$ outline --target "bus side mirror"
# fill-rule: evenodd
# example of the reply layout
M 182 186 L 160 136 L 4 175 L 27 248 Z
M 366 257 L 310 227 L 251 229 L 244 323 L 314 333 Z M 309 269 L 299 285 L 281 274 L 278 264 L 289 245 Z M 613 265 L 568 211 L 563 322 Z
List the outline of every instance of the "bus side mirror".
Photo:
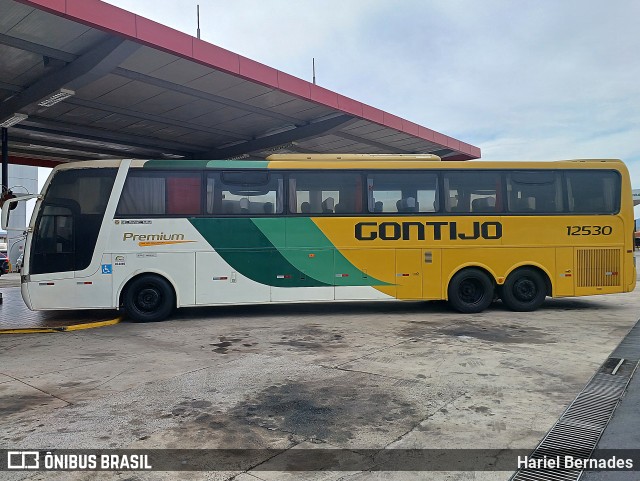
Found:
M 16 195 L 10 190 L 4 190 L 2 194 L 0 196 L 0 208 L 2 208 L 6 202 L 16 198 Z M 17 204 L 15 204 L 10 207 L 11 210 L 15 209 L 16 206 L 17 208 Z
M 1 219 L 0 226 L 3 230 L 7 231 L 9 221 L 10 211 L 17 207 L 18 200 L 12 199 L 6 199 L 2 204 Z
M 10 190 L 0 196 L 1 218 L 0 221 L 0 227 L 4 230 L 24 230 L 22 229 L 9 229 L 8 227 L 10 211 L 16 208 L 18 204 L 18 202 L 33 199 L 42 199 L 41 195 L 37 194 L 29 194 L 16 196 Z

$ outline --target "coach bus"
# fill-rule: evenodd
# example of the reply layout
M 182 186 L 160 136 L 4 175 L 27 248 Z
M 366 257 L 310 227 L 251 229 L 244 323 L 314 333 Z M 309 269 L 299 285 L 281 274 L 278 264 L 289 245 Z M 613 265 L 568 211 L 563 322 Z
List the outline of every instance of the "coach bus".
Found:
M 450 162 L 431 155 L 318 154 L 272 155 L 263 161 L 228 161 L 114 160 L 69 163 L 55 167 L 37 200 L 28 231 L 21 282 L 23 297 L 30 310 L 120 308 L 134 321 L 164 320 L 176 307 L 280 302 L 378 300 L 446 300 L 461 313 L 479 313 L 497 299 L 514 311 L 533 311 L 547 298 L 628 292 L 635 288 L 632 197 L 628 170 L 619 160 L 586 160 L 543 162 Z M 11 205 L 24 197 L 5 202 L 2 219 L 6 226 Z

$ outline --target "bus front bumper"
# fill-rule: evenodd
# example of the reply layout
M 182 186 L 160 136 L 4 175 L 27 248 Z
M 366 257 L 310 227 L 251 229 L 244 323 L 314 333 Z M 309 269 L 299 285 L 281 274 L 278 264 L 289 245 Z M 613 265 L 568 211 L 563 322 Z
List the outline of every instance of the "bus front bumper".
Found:
M 34 310 L 32 305 L 31 300 L 29 293 L 29 284 L 31 284 L 27 281 L 28 277 L 29 276 L 23 275 L 21 277 L 21 293 L 24 301 L 26 305 L 30 310 Z

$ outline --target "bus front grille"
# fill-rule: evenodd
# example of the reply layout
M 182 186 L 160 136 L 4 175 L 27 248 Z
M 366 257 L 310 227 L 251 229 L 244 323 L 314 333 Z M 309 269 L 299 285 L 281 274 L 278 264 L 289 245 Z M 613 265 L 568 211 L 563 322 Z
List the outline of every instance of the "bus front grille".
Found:
M 577 251 L 577 287 L 596 287 L 621 286 L 622 276 L 620 270 L 620 250 L 615 248 L 583 249 L 578 248 Z

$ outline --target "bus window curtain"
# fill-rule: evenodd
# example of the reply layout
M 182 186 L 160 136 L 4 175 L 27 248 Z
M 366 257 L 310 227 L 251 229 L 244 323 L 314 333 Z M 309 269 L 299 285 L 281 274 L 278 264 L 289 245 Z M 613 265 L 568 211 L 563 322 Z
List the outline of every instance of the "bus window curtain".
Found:
M 118 209 L 118 214 L 129 215 L 150 215 L 165 214 L 166 204 L 165 177 L 129 177 L 126 182 L 120 201 Z
M 496 185 L 495 189 L 496 195 L 494 211 L 497 212 L 504 212 L 504 202 L 502 184 L 502 179 L 500 175 L 496 181 Z
M 284 193 L 284 180 L 281 176 L 278 180 L 278 185 L 276 195 L 276 209 L 275 213 L 279 213 L 277 214 L 283 213 L 284 209 L 283 210 L 284 201 L 283 203 Z
M 616 184 L 615 180 L 612 176 L 608 176 L 603 178 L 603 186 L 604 207 L 604 211 L 608 213 L 613 213 L 616 209 L 615 201 L 616 197 Z
M 355 191 L 355 204 L 353 212 L 358 213 L 362 213 L 363 209 L 362 202 L 362 185 L 361 176 L 358 175 L 356 178 Z
M 296 179 L 292 177 L 288 178 L 289 192 L 289 209 L 291 213 L 298 213 L 297 200 Z

